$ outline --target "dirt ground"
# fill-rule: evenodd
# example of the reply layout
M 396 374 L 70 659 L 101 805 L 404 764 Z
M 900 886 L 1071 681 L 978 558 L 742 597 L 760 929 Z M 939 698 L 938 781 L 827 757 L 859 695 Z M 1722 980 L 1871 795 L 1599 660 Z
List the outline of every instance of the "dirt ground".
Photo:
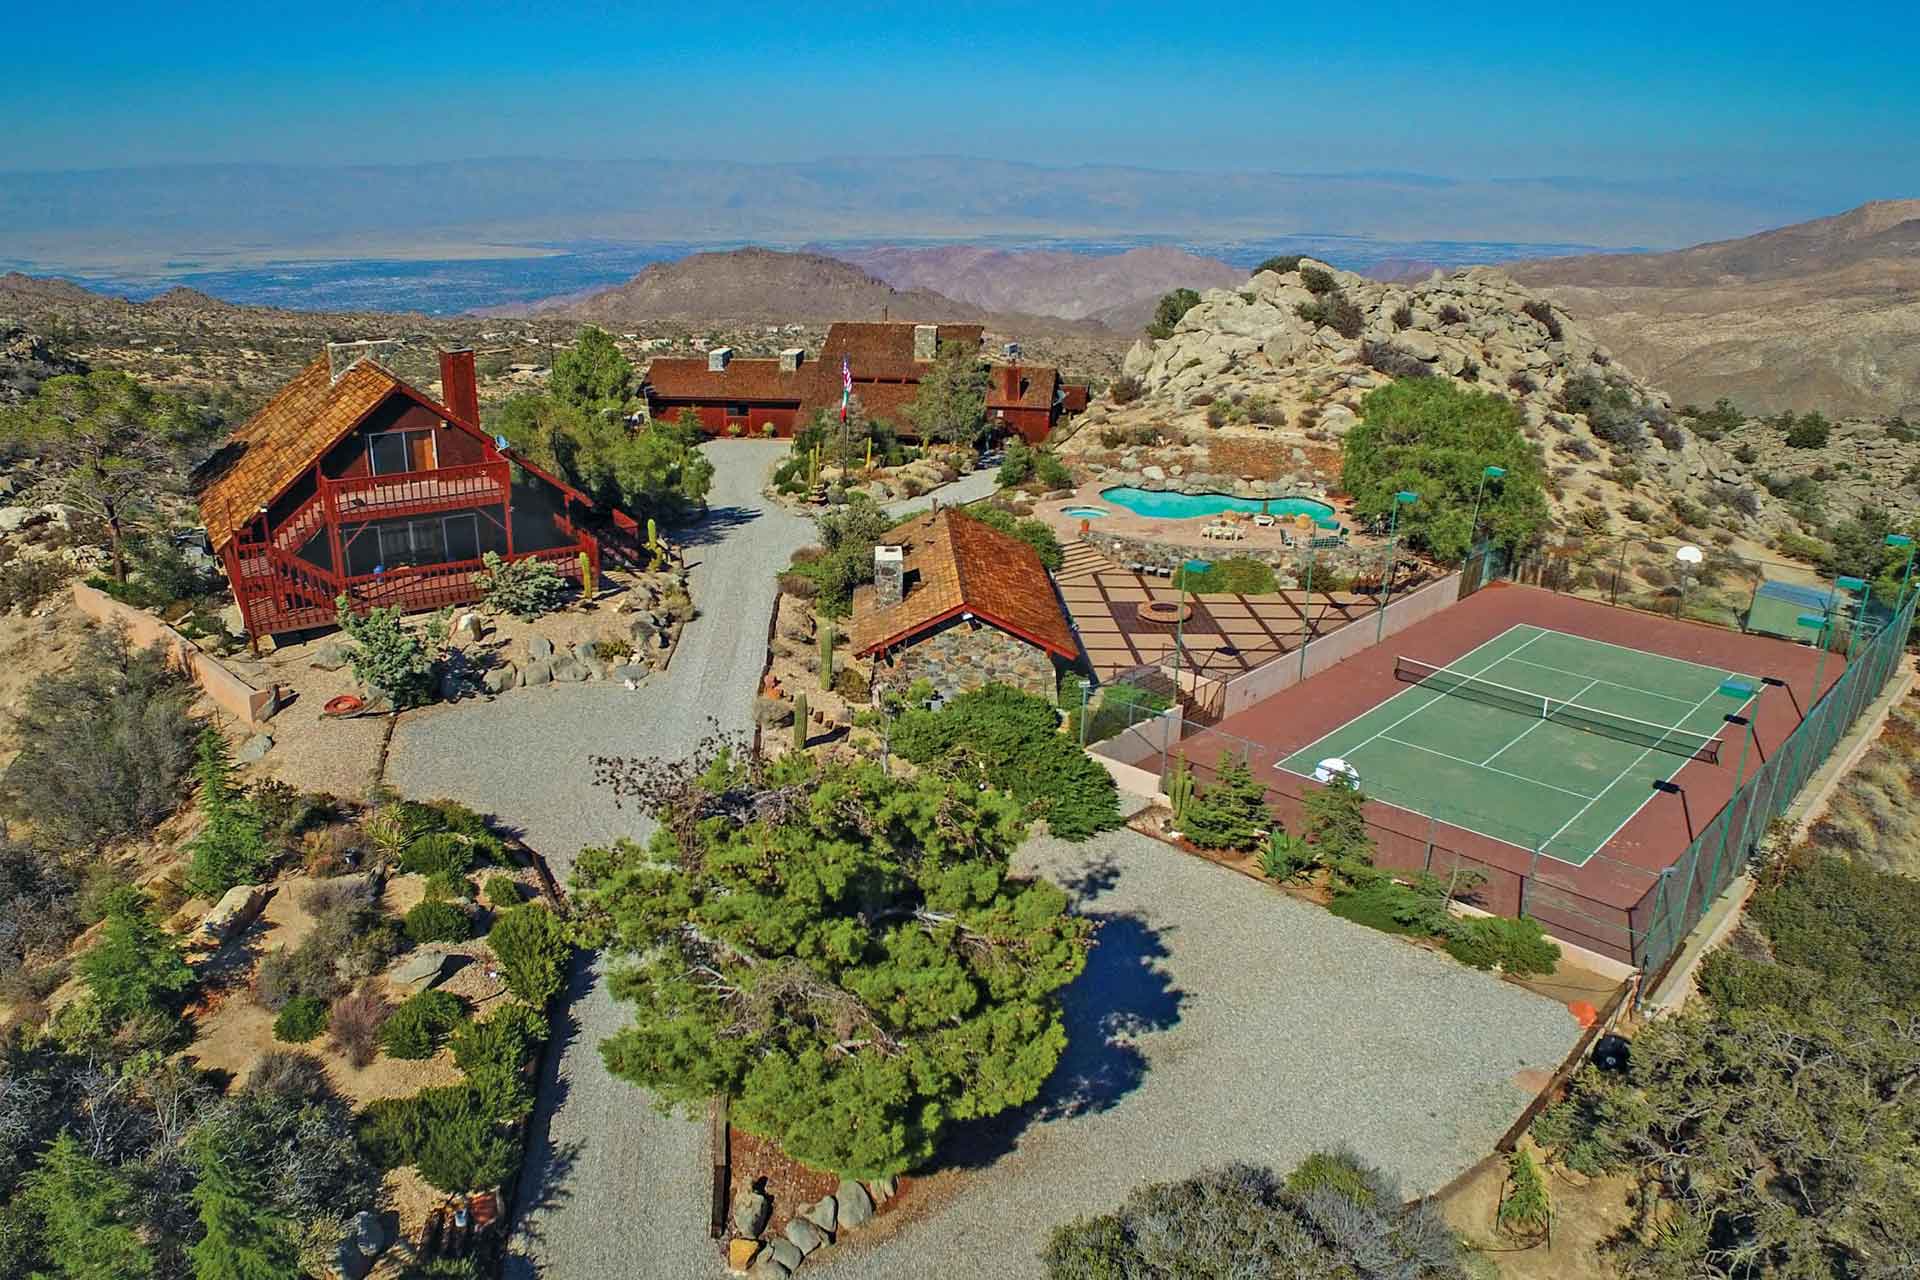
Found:
M 868 706 L 866 694 L 851 699 L 821 687 L 819 630 L 824 624 L 807 602 L 784 592 L 778 599 L 769 674 L 776 686 L 771 690 L 763 687 L 762 694 L 792 703 L 798 694 L 806 697 L 809 709 L 809 746 L 813 748 L 844 742 L 849 738 L 853 713 Z M 860 686 L 864 691 L 871 676 L 871 663 L 853 659 L 846 636 L 850 624 L 842 619 L 834 624 L 836 636 L 834 671 L 853 670 L 860 675 Z M 791 749 L 791 727 L 767 728 L 762 741 L 771 756 Z
M 1559 1167 L 1545 1167 L 1553 1213 L 1551 1242 L 1514 1238 L 1496 1225 L 1495 1216 L 1506 1181 L 1505 1156 L 1490 1156 L 1438 1196 L 1437 1204 L 1449 1225 L 1497 1271 L 1502 1280 L 1615 1280 L 1617 1272 L 1600 1251 L 1603 1242 L 1631 1223 L 1632 1177 L 1622 1174 L 1592 1180 Z

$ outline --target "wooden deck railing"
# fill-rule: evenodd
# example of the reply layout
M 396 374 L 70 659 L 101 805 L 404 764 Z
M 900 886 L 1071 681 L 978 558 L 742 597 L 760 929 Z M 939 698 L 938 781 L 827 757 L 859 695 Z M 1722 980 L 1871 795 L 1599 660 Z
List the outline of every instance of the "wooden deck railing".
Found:
M 417 472 L 338 479 L 321 479 L 319 493 L 329 512 L 338 520 L 360 521 L 421 514 L 508 502 L 511 484 L 511 464 L 501 460 Z

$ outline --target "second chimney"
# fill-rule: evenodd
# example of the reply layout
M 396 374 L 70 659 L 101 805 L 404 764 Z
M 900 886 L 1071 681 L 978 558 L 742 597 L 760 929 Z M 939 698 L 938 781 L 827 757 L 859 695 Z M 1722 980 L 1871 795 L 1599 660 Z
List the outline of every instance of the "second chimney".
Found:
M 780 363 L 779 367 L 782 372 L 797 372 L 804 360 L 804 349 L 797 347 L 784 350 L 780 353 Z
M 470 347 L 440 353 L 442 403 L 458 420 L 475 427 L 480 424 L 475 359 L 475 353 Z
M 726 369 L 733 353 L 731 347 L 721 346 L 708 351 L 708 370 L 714 372 L 721 372 Z
M 931 324 L 916 324 L 913 328 L 913 360 L 918 361 L 931 361 L 936 358 L 938 351 L 938 326 Z
M 905 590 L 904 547 L 899 545 L 881 545 L 874 548 L 874 579 L 876 603 L 884 609 L 903 602 Z

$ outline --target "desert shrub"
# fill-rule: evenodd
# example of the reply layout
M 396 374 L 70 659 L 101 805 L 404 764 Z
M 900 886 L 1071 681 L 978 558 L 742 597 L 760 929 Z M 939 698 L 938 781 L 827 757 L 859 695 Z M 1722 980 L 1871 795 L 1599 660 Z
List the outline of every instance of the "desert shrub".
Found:
M 222 732 L 211 727 L 201 733 L 195 769 L 200 785 L 197 807 L 204 826 L 188 846 L 192 856 L 185 885 L 196 895 L 215 901 L 231 888 L 258 881 L 272 861 L 259 816 L 243 798 L 233 779 L 233 769 Z
M 1210 562 L 1207 569 L 1193 572 L 1183 566 L 1173 577 L 1173 585 L 1194 593 L 1227 593 L 1247 595 L 1270 594 L 1278 590 L 1277 580 L 1271 566 L 1264 561 L 1242 556 Z
M 1107 390 L 1109 398 L 1117 405 L 1126 405 L 1138 400 L 1144 393 L 1144 385 L 1138 377 L 1128 374 L 1122 374 L 1113 379 Z
M 1302 833 L 1314 847 L 1315 858 L 1349 880 L 1358 879 L 1362 870 L 1371 868 L 1375 847 L 1364 813 L 1365 794 L 1345 781 L 1336 781 L 1307 791 L 1301 801 L 1303 813 Z
M 532 1007 L 520 1004 L 509 1004 L 498 1009 L 485 1019 L 466 1022 L 455 1031 L 449 1041 L 456 1065 L 470 1077 L 481 1077 L 490 1072 L 516 1077 L 549 1033 L 549 1025 L 545 1017 Z
M 1396 328 L 1404 330 L 1412 327 L 1414 322 L 1412 307 L 1406 303 L 1401 303 L 1393 312 L 1391 316 L 1392 321 Z
M 341 824 L 324 826 L 304 832 L 301 838 L 300 859 L 303 872 L 310 877 L 321 878 L 343 875 L 350 870 L 349 856 L 357 847 L 357 834 L 353 827 Z
M 1272 426 L 1284 426 L 1287 420 L 1287 416 L 1283 407 L 1277 402 L 1261 395 L 1253 395 L 1248 397 L 1243 407 L 1248 421 L 1254 424 Z
M 271 1010 L 281 1010 L 294 1000 L 304 998 L 327 999 L 336 993 L 341 984 L 334 967 L 334 958 L 321 949 L 303 944 L 295 949 L 279 948 L 263 958 L 253 980 L 253 994 L 257 1002 Z
M 1265 846 L 1260 850 L 1257 861 L 1262 875 L 1277 882 L 1289 880 L 1304 874 L 1316 864 L 1311 849 L 1302 838 L 1280 830 L 1276 827 L 1269 835 Z
M 399 609 L 373 607 L 364 616 L 355 614 L 345 593 L 336 598 L 336 623 L 353 642 L 348 661 L 359 683 L 387 698 L 399 710 L 431 702 L 450 631 L 450 614 L 444 610 L 417 628 L 406 627 Z
M 1267 806 L 1265 784 L 1255 778 L 1246 762 L 1223 752 L 1213 784 L 1198 788 L 1186 805 L 1180 819 L 1182 834 L 1197 847 L 1212 849 L 1249 849 L 1259 832 L 1272 825 L 1272 815 Z
M 964 514 L 1023 542 L 1032 548 L 1047 569 L 1057 571 L 1064 563 L 1064 551 L 1050 525 L 1037 518 L 1023 518 L 1003 506 L 992 503 L 980 503 L 967 508 Z
M 1181 1181 L 1138 1186 L 1115 1213 L 1078 1219 L 1054 1230 L 1041 1254 L 1047 1280 L 1228 1280 L 1240 1277 L 1403 1277 L 1424 1280 L 1463 1280 L 1467 1274 L 1463 1250 L 1436 1209 L 1424 1199 L 1407 1204 L 1388 1178 L 1343 1150 L 1309 1159 L 1314 1165 L 1282 1183 L 1271 1171 L 1241 1164 L 1205 1171 Z
M 460 942 L 472 937 L 472 922 L 467 912 L 449 902 L 435 901 L 422 901 L 406 912 L 403 926 L 406 937 L 416 945 L 439 942 Z
M 1331 913 L 1349 921 L 1386 933 L 1413 936 L 1431 936 L 1433 932 L 1423 921 L 1427 904 L 1412 889 L 1383 875 L 1338 893 L 1328 907 Z
M 1817 412 L 1810 412 L 1794 420 L 1787 429 L 1785 441 L 1788 447 L 1800 449 L 1817 449 L 1826 447 L 1831 437 L 1831 425 L 1825 417 Z
M 274 1022 L 273 1032 L 276 1039 L 287 1043 L 306 1043 L 316 1038 L 326 1030 L 329 1018 L 329 1007 L 325 1000 L 312 996 L 299 996 L 286 1001 Z
M 78 969 L 90 996 L 112 1025 L 148 1015 L 174 1013 L 194 978 L 181 956 L 178 942 L 152 918 L 146 898 L 136 889 L 127 886 L 108 894 L 104 925 L 96 943 L 79 958 Z
M 551 564 L 531 557 L 507 562 L 496 552 L 488 551 L 482 555 L 483 568 L 472 575 L 473 584 L 479 590 L 483 606 L 492 612 L 509 614 L 523 621 L 531 621 L 560 608 L 566 589 L 565 580 Z
M 868 679 L 852 666 L 843 666 L 836 671 L 833 684 L 833 691 L 851 704 L 865 702 L 869 695 Z
M 1464 324 L 1468 322 L 1470 318 L 1467 313 L 1458 306 L 1452 303 L 1446 303 L 1441 306 L 1436 314 L 1438 322 L 1444 325 Z
M 62 589 L 78 573 L 73 565 L 62 555 L 17 556 L 0 566 L 0 615 L 17 610 L 23 613 L 31 612 Z M 97 583 L 103 587 L 113 582 L 110 578 L 99 578 Z
M 1280 274 L 1286 274 L 1298 270 L 1303 259 L 1301 255 L 1278 255 L 1264 260 L 1254 268 L 1252 274 L 1270 271 Z
M 1057 455 L 1048 450 L 1037 451 L 1034 469 L 1034 477 L 1045 490 L 1056 490 L 1071 487 L 1073 482 L 1070 471 Z
M 1550 340 L 1557 342 L 1563 340 L 1564 334 L 1558 317 L 1549 303 L 1536 299 L 1524 303 L 1521 308 L 1523 313 L 1541 325 L 1545 330 Z
M 1509 389 L 1520 395 L 1527 395 L 1535 392 L 1539 389 L 1537 381 L 1528 373 L 1524 371 L 1514 371 L 1507 379 L 1507 385 Z
M 1163 295 L 1157 302 L 1154 315 L 1145 328 L 1147 336 L 1157 339 L 1163 339 L 1171 336 L 1175 328 L 1186 313 L 1199 303 L 1200 295 L 1192 289 L 1180 288 Z
M 1751 517 L 1759 513 L 1761 504 L 1757 493 L 1750 487 L 1738 484 L 1722 483 L 1714 486 L 1710 496 L 1714 503 L 1742 516 Z
M 1361 354 L 1362 362 L 1379 372 L 1398 378 L 1425 378 L 1433 376 L 1432 368 L 1412 352 L 1391 343 L 1370 341 L 1363 344 Z
M 1333 293 L 1337 288 L 1337 282 L 1334 276 L 1325 269 L 1315 266 L 1303 266 L 1298 269 L 1302 285 L 1311 293 L 1324 296 Z
M 0 980 L 10 979 L 35 961 L 59 955 L 83 925 L 74 898 L 79 885 L 70 864 L 55 853 L 29 843 L 10 840 L 0 834 Z
M 410 1098 L 383 1099 L 367 1106 L 357 1130 L 362 1144 L 375 1163 L 387 1169 L 412 1164 L 429 1184 L 453 1195 L 502 1184 L 519 1164 L 520 1146 L 510 1127 L 519 1118 L 501 1097 L 471 1081 L 459 1085 L 425 1089 Z
M 378 1033 L 380 1046 L 391 1057 L 406 1060 L 424 1059 L 433 1056 L 447 1036 L 466 1018 L 466 1010 L 459 998 L 446 991 L 432 989 L 418 992 L 406 999 L 383 1023 Z
M 1686 441 L 1686 435 L 1683 429 L 1662 416 L 1657 416 L 1648 421 L 1648 426 L 1653 435 L 1670 451 L 1678 451 L 1684 448 Z
M 543 1007 L 563 986 L 572 949 L 563 924 L 544 905 L 528 902 L 500 910 L 486 939 L 498 962 L 510 991 L 535 1007 Z
M 476 896 L 472 882 L 465 874 L 442 868 L 428 876 L 423 886 L 423 900 L 442 902 L 472 901 Z
M 1520 977 L 1550 974 L 1555 970 L 1561 955 L 1559 947 L 1546 939 L 1539 924 L 1529 917 L 1511 918 L 1493 916 L 1472 918 L 1454 922 L 1445 945 L 1449 953 L 1462 962 L 1480 969 L 1499 967 L 1505 972 Z
M 19 753 L 5 772 L 6 801 L 39 838 L 71 848 L 87 848 L 150 830 L 178 807 L 182 779 L 194 757 L 199 728 L 187 715 L 196 691 L 160 652 L 132 649 L 122 631 L 89 633 L 69 671 L 35 680 L 14 717 Z
M 1350 339 L 1358 337 L 1365 327 L 1365 317 L 1358 307 L 1337 290 L 1296 305 L 1296 315 L 1316 325 L 1330 328 L 1342 336 Z
M 1711 441 L 1717 440 L 1742 426 L 1745 420 L 1745 414 L 1727 398 L 1721 397 L 1711 409 L 1702 409 L 1694 405 L 1682 406 L 1681 415 L 1690 421 L 1694 430 L 1701 438 Z
M 256 1058 L 246 1077 L 240 1092 L 298 1099 L 324 1098 L 333 1094 L 333 1088 L 322 1061 L 309 1051 L 290 1049 L 269 1049 Z
M 487 878 L 484 885 L 483 896 L 488 906 L 496 910 L 501 910 L 522 904 L 523 896 L 519 884 L 511 877 L 504 874 L 495 874 Z
M 328 1024 L 328 1043 L 356 1069 L 363 1068 L 372 1062 L 380 1043 L 380 1033 L 393 1011 L 389 1002 L 374 989 L 366 987 L 336 998 L 331 1007 Z

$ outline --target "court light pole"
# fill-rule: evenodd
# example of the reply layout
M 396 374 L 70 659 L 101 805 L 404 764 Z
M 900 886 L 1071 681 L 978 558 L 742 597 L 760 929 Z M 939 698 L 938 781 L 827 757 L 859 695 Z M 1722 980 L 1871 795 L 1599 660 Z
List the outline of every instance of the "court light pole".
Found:
M 1732 825 L 1733 806 L 1740 800 L 1745 767 L 1753 740 L 1753 716 L 1730 712 L 1722 718 L 1726 724 L 1747 729 L 1737 765 L 1733 789 L 1721 819 L 1722 839 L 1716 852 L 1709 876 L 1709 893 L 1717 895 L 1719 889 L 1718 873 L 1727 848 Z M 1746 686 L 1729 681 L 1722 684 L 1717 691 L 1724 696 L 1750 698 L 1754 692 Z
M 1818 702 L 1821 693 L 1825 661 L 1829 647 L 1829 635 L 1831 627 L 1831 614 L 1802 613 L 1796 619 L 1797 625 L 1815 631 L 1820 654 L 1816 667 L 1814 682 L 1808 704 L 1808 712 Z
M 1866 621 L 1866 611 L 1871 595 L 1871 584 L 1863 578 L 1855 576 L 1842 576 L 1835 579 L 1835 587 L 1860 594 L 1860 598 L 1853 610 L 1853 619 L 1849 631 L 1846 658 L 1851 663 L 1859 631 Z
M 1177 718 L 1179 714 L 1179 679 L 1184 617 L 1186 612 L 1185 597 L 1187 593 L 1187 578 L 1190 573 L 1204 573 L 1211 567 L 1210 562 L 1198 559 L 1190 559 L 1184 562 L 1179 573 L 1179 594 L 1176 604 L 1176 627 L 1173 660 L 1174 708 Z M 1164 780 L 1167 769 L 1171 735 L 1169 731 L 1163 738 L 1162 776 Z
M 1477 486 L 1469 532 L 1469 555 L 1473 549 L 1478 528 L 1478 515 L 1488 479 L 1500 479 L 1507 473 L 1505 468 L 1495 465 L 1487 465 L 1483 469 Z
M 1916 546 L 1915 539 L 1909 534 L 1891 533 L 1885 536 L 1884 542 L 1888 547 L 1906 550 L 1906 557 L 1899 595 L 1895 607 L 1896 614 L 1904 604 L 1914 565 Z
M 1376 632 L 1376 642 L 1384 638 L 1384 612 L 1390 592 L 1397 549 L 1397 520 L 1400 507 L 1418 501 L 1419 494 L 1405 490 L 1394 493 L 1391 509 L 1389 546 L 1383 574 Z

